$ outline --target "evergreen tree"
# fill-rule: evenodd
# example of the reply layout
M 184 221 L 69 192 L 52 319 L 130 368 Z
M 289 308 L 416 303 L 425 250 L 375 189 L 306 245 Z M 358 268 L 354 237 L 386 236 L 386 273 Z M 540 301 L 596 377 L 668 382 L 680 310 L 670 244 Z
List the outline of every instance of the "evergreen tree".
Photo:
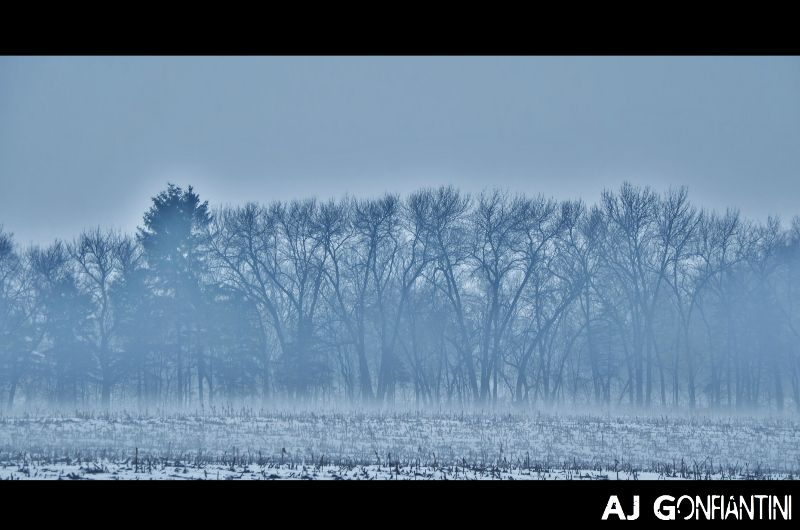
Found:
M 164 310 L 163 321 L 170 328 L 163 344 L 172 345 L 175 374 L 177 401 L 182 404 L 187 397 L 191 375 L 191 357 L 200 354 L 197 342 L 199 315 L 203 301 L 201 284 L 204 267 L 203 234 L 211 219 L 207 202 L 202 202 L 191 186 L 185 190 L 170 183 L 167 188 L 152 199 L 153 203 L 144 216 L 144 227 L 139 229 L 137 238 L 143 249 L 150 273 L 149 282 L 154 294 L 161 302 L 160 307 Z

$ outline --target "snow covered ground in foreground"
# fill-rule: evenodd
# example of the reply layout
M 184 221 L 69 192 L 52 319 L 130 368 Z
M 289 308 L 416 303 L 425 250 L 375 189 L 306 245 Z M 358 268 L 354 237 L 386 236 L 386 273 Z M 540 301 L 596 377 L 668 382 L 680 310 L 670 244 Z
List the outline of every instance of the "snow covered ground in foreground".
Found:
M 243 411 L 220 414 L 168 414 L 157 416 L 129 414 L 54 416 L 31 415 L 0 417 L 0 479 L 413 479 L 682 479 L 707 478 L 768 479 L 795 478 L 800 470 L 800 424 L 797 420 L 720 417 L 698 418 L 529 414 L 379 412 L 369 413 L 345 412 Z
M 540 471 L 521 469 L 444 467 L 433 467 L 362 465 L 352 467 L 327 465 L 234 465 L 212 464 L 195 466 L 188 464 L 174 466 L 163 464 L 153 467 L 132 468 L 132 463 L 114 463 L 102 461 L 82 464 L 38 464 L 34 462 L 0 468 L 0 479 L 7 480 L 98 480 L 275 480 L 279 479 L 312 480 L 604 480 L 617 478 L 617 474 L 602 473 L 591 470 L 562 470 Z M 619 472 L 619 480 L 640 479 L 670 479 L 657 473 L 641 473 Z

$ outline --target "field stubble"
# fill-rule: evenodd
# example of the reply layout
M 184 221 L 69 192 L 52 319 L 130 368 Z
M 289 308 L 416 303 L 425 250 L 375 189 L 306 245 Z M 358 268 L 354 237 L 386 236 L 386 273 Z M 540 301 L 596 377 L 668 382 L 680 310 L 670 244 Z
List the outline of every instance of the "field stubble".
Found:
M 386 412 L 259 410 L 244 408 L 235 410 L 158 414 L 118 413 L 30 414 L 0 417 L 0 478 L 7 479 L 547 479 L 776 479 L 797 477 L 800 469 L 800 422 L 789 418 L 605 416 L 598 415 L 465 412 Z

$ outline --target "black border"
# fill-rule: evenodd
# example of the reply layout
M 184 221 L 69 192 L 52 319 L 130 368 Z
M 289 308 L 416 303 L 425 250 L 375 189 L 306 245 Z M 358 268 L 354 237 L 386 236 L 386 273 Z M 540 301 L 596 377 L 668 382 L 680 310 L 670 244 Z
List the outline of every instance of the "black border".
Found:
M 106 11 L 72 8 L 42 8 L 42 12 L 25 15 L 6 12 L 0 27 L 0 55 L 449 55 L 800 55 L 800 33 L 796 28 L 795 17 L 777 10 L 762 14 L 754 10 L 740 12 L 697 6 L 683 12 L 668 5 L 632 9 L 578 5 L 561 5 L 519 4 L 516 9 L 478 4 L 412 6 L 400 4 L 346 8 L 339 5 L 254 5 L 250 11 L 209 9 L 210 5 L 164 6 L 146 12 L 127 6 Z
M 720 521 L 685 520 L 664 521 L 666 525 L 708 523 L 777 525 L 783 527 L 796 526 L 800 507 L 800 480 L 775 481 L 617 481 L 604 481 L 197 481 L 0 481 L 0 497 L 3 501 L 5 522 L 10 523 L 13 514 L 34 522 L 49 519 L 63 522 L 97 522 L 104 525 L 125 522 L 132 525 L 143 524 L 201 523 L 205 527 L 214 521 L 233 527 L 254 524 L 265 527 L 287 524 L 339 526 L 362 525 L 407 528 L 443 523 L 452 529 L 455 525 L 534 528 L 544 524 L 607 526 L 624 522 L 626 526 L 660 524 L 653 511 L 654 500 L 661 495 L 682 496 L 737 495 L 792 495 L 792 520 L 739 521 L 732 518 Z M 611 495 L 617 495 L 626 514 L 630 514 L 634 495 L 639 495 L 639 518 L 634 521 L 620 521 L 615 515 L 603 522 L 602 517 Z

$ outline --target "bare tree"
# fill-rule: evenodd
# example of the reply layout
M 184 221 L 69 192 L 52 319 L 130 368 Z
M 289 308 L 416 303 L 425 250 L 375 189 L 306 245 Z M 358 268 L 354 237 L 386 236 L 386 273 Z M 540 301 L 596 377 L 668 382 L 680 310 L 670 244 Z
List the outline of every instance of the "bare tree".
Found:
M 69 246 L 69 251 L 78 266 L 77 276 L 78 284 L 89 297 L 94 307 L 92 317 L 93 325 L 92 342 L 100 372 L 101 388 L 101 401 L 104 406 L 108 406 L 110 399 L 112 387 L 117 377 L 116 369 L 117 359 L 115 359 L 112 345 L 115 325 L 114 315 L 110 294 L 113 283 L 122 271 L 122 253 L 130 248 L 131 243 L 114 231 L 103 232 L 97 228 L 80 235 L 77 241 Z

